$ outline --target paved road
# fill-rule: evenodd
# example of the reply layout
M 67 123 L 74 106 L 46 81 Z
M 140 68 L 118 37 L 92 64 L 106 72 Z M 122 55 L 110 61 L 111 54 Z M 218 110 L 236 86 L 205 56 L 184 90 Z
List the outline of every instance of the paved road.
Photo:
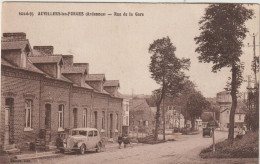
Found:
M 198 155 L 201 150 L 202 149 L 212 144 L 212 138 L 203 138 L 201 134 L 196 135 L 189 135 L 178 137 L 177 141 L 173 141 L 160 144 L 152 145 L 146 145 L 136 146 L 132 148 L 120 149 L 114 149 L 109 151 L 98 153 L 88 153 L 84 155 L 65 155 L 61 157 L 50 159 L 40 159 L 36 161 L 30 161 L 38 163 L 66 164 L 95 163 L 99 164 L 102 163 L 106 163 L 110 164 L 114 163 L 133 164 L 139 163 L 144 164 L 151 164 L 164 163 L 162 164 L 173 163 L 187 164 L 192 163 L 215 163 L 215 162 L 207 160 L 200 159 Z M 215 132 L 216 140 L 219 141 L 227 138 L 227 132 Z M 223 164 L 226 162 L 220 162 Z

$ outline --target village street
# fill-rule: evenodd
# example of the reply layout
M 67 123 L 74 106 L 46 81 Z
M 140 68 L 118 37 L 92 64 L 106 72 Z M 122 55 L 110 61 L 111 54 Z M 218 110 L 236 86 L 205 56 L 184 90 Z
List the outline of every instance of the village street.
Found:
M 176 141 L 172 141 L 160 144 L 150 145 L 139 145 L 132 148 L 118 149 L 114 148 L 100 153 L 87 153 L 84 155 L 70 154 L 66 154 L 56 158 L 48 159 L 41 159 L 30 161 L 33 163 L 44 163 L 53 164 L 58 163 L 67 164 L 74 163 L 72 164 L 83 163 L 125 163 L 123 164 L 132 163 L 145 163 L 149 164 L 154 163 L 184 163 L 182 164 L 191 163 L 213 163 L 217 162 L 217 160 L 211 159 L 210 160 L 200 159 L 198 155 L 201 150 L 202 149 L 212 144 L 212 138 L 203 138 L 201 133 L 196 135 L 181 135 Z M 217 132 L 215 133 L 216 141 L 219 141 L 227 138 L 227 132 Z M 250 163 L 255 163 L 254 159 L 242 159 Z M 241 159 L 232 159 L 228 162 L 230 163 L 240 161 L 240 163 Z M 225 159 L 222 163 L 227 163 L 224 161 L 229 159 Z M 218 159 L 218 162 L 218 163 L 222 160 Z M 241 162 L 246 164 L 247 162 Z

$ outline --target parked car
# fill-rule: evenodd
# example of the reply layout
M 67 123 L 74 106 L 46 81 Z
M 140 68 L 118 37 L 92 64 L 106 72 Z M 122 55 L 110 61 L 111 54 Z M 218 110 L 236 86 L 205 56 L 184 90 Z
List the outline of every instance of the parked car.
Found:
M 73 151 L 77 151 L 81 154 L 83 154 L 87 151 L 85 150 L 95 150 L 98 152 L 101 150 L 102 146 L 102 142 L 98 130 L 94 128 L 74 128 L 76 129 L 72 129 L 72 135 L 70 135 L 65 139 L 63 141 L 63 145 L 60 147 L 59 148 L 62 153 L 67 152 Z
M 207 136 L 212 137 L 212 132 L 211 128 L 205 127 L 207 128 L 203 128 L 203 137 Z

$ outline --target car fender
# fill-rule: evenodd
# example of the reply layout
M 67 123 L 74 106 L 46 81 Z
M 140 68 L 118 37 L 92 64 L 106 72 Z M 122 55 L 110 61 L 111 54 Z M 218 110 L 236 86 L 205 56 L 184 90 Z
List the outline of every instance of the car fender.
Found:
M 86 146 L 84 142 L 78 142 L 77 145 L 79 149 L 82 145 L 85 145 Z

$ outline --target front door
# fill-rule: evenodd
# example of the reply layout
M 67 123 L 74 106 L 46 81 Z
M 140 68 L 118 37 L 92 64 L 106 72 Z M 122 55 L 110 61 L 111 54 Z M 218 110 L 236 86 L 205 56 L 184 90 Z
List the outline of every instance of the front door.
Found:
M 13 115 L 13 99 L 11 98 L 7 98 L 5 104 L 5 128 L 4 141 L 4 145 L 8 145 L 13 143 L 12 137 L 13 135 L 13 124 L 12 120 L 14 120 Z
M 110 114 L 110 138 L 113 138 L 113 114 Z
M 51 105 L 50 104 L 46 104 L 45 107 L 45 128 L 46 130 L 50 130 L 51 128 Z
M 4 143 L 5 145 L 9 145 L 10 143 L 10 121 L 9 123 L 10 117 L 10 108 L 11 110 L 10 106 L 6 106 L 5 109 L 5 136 Z

